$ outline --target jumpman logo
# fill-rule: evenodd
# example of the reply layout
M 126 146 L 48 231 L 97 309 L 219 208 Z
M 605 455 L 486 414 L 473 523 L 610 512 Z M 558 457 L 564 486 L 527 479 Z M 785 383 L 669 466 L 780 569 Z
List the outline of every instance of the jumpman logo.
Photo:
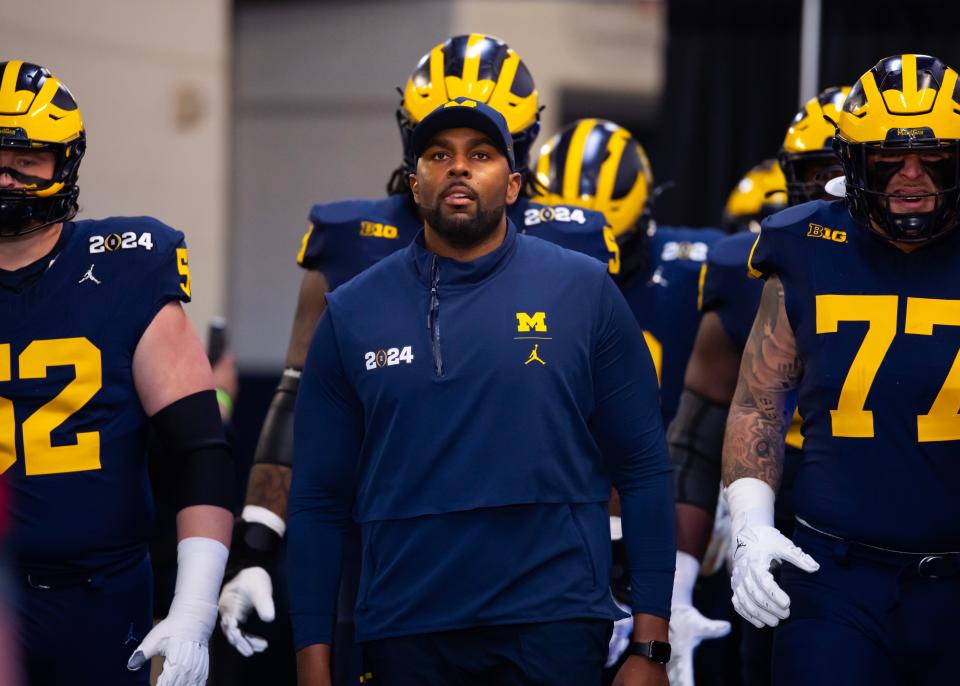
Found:
M 531 352 L 529 357 L 524 364 L 525 365 L 529 364 L 535 361 L 545 366 L 546 363 L 539 357 L 537 352 L 538 350 L 539 344 L 535 344 L 533 349 Z
M 89 268 L 82 278 L 77 283 L 82 283 L 89 280 L 98 285 L 102 282 L 96 278 L 93 273 L 94 266 L 92 263 Z

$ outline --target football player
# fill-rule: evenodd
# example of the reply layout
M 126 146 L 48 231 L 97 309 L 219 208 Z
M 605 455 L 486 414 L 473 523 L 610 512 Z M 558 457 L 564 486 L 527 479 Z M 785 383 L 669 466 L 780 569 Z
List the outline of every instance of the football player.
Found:
M 671 621 L 673 639 L 683 653 L 685 666 L 674 674 L 679 684 L 693 684 L 693 666 L 690 656 L 709 624 L 691 602 L 698 575 L 725 559 L 727 536 L 711 536 L 718 499 L 721 447 L 727 411 L 733 394 L 741 356 L 760 298 L 761 282 L 748 278 L 746 264 L 761 219 L 782 208 L 786 200 L 792 205 L 825 196 L 824 183 L 843 173 L 832 147 L 834 126 L 848 88 L 828 88 L 806 103 L 789 125 L 777 162 L 770 160 L 754 167 L 735 188 L 727 205 L 725 220 L 728 226 L 737 226 L 741 231 L 714 244 L 702 274 L 700 305 L 703 316 L 685 375 L 681 411 L 667 433 L 675 466 L 675 499 L 677 503 L 678 548 L 674 606 Z M 741 628 L 741 680 L 747 686 L 769 683 L 771 632 L 759 632 L 745 622 Z M 787 469 L 778 504 L 777 525 L 792 531 L 792 513 L 788 496 L 792 468 Z M 799 429 L 799 417 L 795 416 L 787 436 L 787 465 L 795 465 L 802 438 Z M 738 222 L 734 210 L 743 214 Z
M 86 142 L 81 113 L 70 91 L 44 67 L 13 60 L 0 63 L 0 323 L 0 468 L 12 493 L 10 545 L 15 571 L 17 607 L 28 681 L 37 684 L 147 684 L 150 669 L 140 669 L 154 654 L 166 656 L 159 684 L 204 684 L 207 676 L 207 641 L 216 620 L 216 602 L 230 543 L 232 463 L 223 432 L 209 364 L 180 303 L 191 298 L 191 280 L 183 234 L 148 217 L 77 221 L 78 173 Z M 145 453 L 145 434 L 149 423 L 161 439 L 178 483 L 178 574 L 170 613 L 152 629 L 150 564 L 146 549 L 153 516 Z
M 508 216 L 520 230 L 606 261 L 612 274 L 619 269 L 618 249 L 600 213 L 578 207 L 541 205 L 529 199 L 535 185 L 528 163 L 531 147 L 539 130 L 539 101 L 533 78 L 521 58 L 500 39 L 481 34 L 455 36 L 431 49 L 420 61 L 407 82 L 397 114 L 404 154 L 402 166 L 393 173 L 386 198 L 314 205 L 297 260 L 306 271 L 302 283 L 284 371 L 263 427 L 250 476 L 246 504 L 234 534 L 236 575 L 225 586 L 220 600 L 221 626 L 229 641 L 245 656 L 266 649 L 265 640 L 245 633 L 239 626 L 254 608 L 264 621 L 273 619 L 272 584 L 268 571 L 284 534 L 292 455 L 292 421 L 299 376 L 316 324 L 325 308 L 325 294 L 389 254 L 406 246 L 423 226 L 407 186 L 408 175 L 415 170 L 415 158 L 409 141 L 414 126 L 436 107 L 464 95 L 495 107 L 505 118 L 514 140 L 514 154 L 524 181 L 524 195 L 508 209 Z M 350 571 L 350 560 L 359 556 L 348 554 L 344 572 L 345 586 L 340 609 L 348 614 L 353 604 L 351 588 L 359 574 Z M 351 642 L 353 633 L 345 621 L 338 647 Z
M 957 351 L 960 346 L 960 289 L 953 273 L 960 249 L 957 211 L 960 194 L 960 89 L 957 72 L 931 56 L 904 54 L 883 59 L 859 79 L 844 102 L 834 142 L 846 177 L 846 200 L 808 202 L 766 219 L 749 261 L 751 273 L 766 279 L 756 319 L 744 348 L 742 366 L 729 413 L 723 449 L 723 475 L 736 545 L 732 578 L 734 608 L 755 625 L 780 626 L 774 636 L 773 679 L 774 684 L 939 684 L 954 681 L 960 662 L 951 637 L 960 600 L 960 514 L 956 492 L 960 486 Z M 792 487 L 796 524 L 792 543 L 775 527 L 774 500 L 784 472 L 784 412 L 797 391 L 805 441 Z M 770 572 L 780 566 L 779 583 Z
M 548 202 L 561 202 L 602 211 L 620 248 L 620 267 L 617 281 L 635 316 L 643 329 L 660 380 L 662 417 L 666 427 L 675 414 L 682 387 L 684 368 L 693 344 L 700 316 L 697 307 L 698 278 L 711 245 L 723 235 L 720 230 L 657 227 L 653 219 L 650 203 L 653 180 L 651 167 L 643 147 L 626 129 L 612 122 L 600 119 L 583 119 L 570 124 L 543 146 L 536 168 L 537 179 L 546 191 L 538 199 Z M 628 619 L 617 622 L 607 666 L 616 666 L 632 630 Z M 614 578 L 614 594 L 623 603 L 628 597 L 618 578 Z M 615 542 L 619 539 L 616 503 L 614 498 L 612 532 Z M 725 622 L 714 626 L 718 634 L 730 630 Z M 614 558 L 621 558 L 622 548 L 615 543 Z

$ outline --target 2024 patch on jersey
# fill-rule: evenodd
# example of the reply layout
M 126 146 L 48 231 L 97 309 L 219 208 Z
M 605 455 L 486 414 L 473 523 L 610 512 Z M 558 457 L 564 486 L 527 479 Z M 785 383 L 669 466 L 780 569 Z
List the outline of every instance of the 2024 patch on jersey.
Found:
M 38 280 L 22 289 L 0 288 L 0 469 L 11 489 L 12 515 L 11 546 L 20 560 L 37 568 L 93 568 L 145 548 L 152 520 L 152 499 L 145 466 L 144 444 L 146 419 L 134 386 L 131 361 L 139 340 L 158 311 L 171 300 L 190 300 L 190 276 L 183 234 L 151 218 L 114 218 L 65 224 L 61 251 Z

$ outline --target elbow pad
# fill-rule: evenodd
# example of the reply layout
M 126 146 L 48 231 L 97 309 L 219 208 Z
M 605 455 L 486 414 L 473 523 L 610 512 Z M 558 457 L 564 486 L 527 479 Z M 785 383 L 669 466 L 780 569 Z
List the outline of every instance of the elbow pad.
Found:
M 176 501 L 178 510 L 194 505 L 211 505 L 225 508 L 232 511 L 235 497 L 235 476 L 232 456 L 224 431 L 215 392 L 208 390 L 189 395 L 170 404 L 151 417 L 150 421 L 165 453 L 173 460 L 177 485 Z
M 301 372 L 293 368 L 285 368 L 266 416 L 258 441 L 254 456 L 254 464 L 273 464 L 293 468 L 293 430 L 294 410 Z
M 712 401 L 686 387 L 681 395 L 677 412 L 668 429 L 667 438 L 674 469 L 674 497 L 676 502 L 694 505 L 713 515 L 716 509 L 722 470 L 722 448 L 728 407 Z

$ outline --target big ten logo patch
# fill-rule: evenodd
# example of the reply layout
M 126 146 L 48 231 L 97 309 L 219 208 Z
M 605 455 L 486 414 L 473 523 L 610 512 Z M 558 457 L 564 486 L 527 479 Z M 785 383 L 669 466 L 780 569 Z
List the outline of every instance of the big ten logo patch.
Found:
M 669 241 L 664 244 L 661 256 L 661 261 L 686 260 L 700 262 L 705 261 L 708 253 L 708 247 L 706 243 L 699 241 Z
M 367 221 L 362 221 L 359 235 L 363 237 L 370 237 L 390 239 L 395 239 L 399 236 L 397 227 L 391 225 Z
M 844 244 L 847 240 L 847 232 L 840 230 L 834 230 L 818 224 L 813 223 L 809 223 L 807 237 L 821 238 L 827 240 Z

